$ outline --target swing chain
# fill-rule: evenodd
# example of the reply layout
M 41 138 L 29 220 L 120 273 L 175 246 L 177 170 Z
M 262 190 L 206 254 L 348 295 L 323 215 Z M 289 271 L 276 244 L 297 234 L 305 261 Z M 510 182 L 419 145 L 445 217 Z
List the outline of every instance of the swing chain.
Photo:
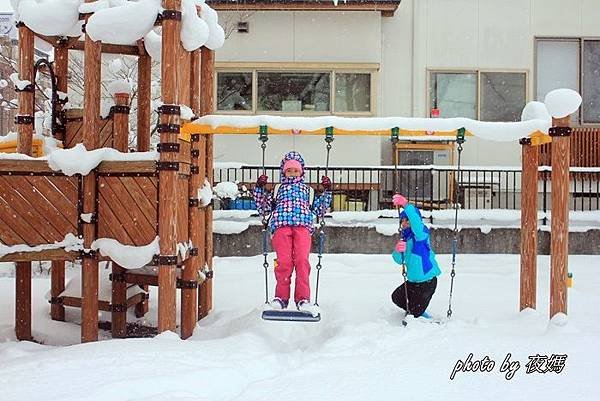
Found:
M 458 195 L 459 194 L 458 183 L 460 179 L 461 171 L 461 154 L 463 150 L 462 144 L 465 142 L 464 135 L 465 137 L 465 128 L 461 128 L 457 130 L 457 136 L 456 140 L 458 153 L 457 170 L 457 174 L 454 197 L 454 205 L 455 213 L 453 234 L 451 272 L 450 274 L 451 278 L 447 316 L 449 319 L 452 315 L 452 300 L 454 280 L 456 274 L 455 269 L 458 238 L 458 214 L 459 210 Z

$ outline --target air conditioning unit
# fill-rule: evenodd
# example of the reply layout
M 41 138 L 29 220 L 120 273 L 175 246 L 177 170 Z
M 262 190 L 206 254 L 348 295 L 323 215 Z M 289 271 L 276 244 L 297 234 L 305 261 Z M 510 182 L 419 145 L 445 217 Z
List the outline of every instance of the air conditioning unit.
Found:
M 454 175 L 450 172 L 413 169 L 415 170 L 405 170 L 400 174 L 400 178 L 399 186 L 402 193 L 407 194 L 410 198 L 415 199 L 432 200 L 436 202 L 440 202 L 450 199 L 450 184 Z M 419 148 L 415 147 L 398 149 L 398 164 L 406 166 L 427 166 L 431 165 L 440 166 L 450 166 L 452 159 L 452 148 L 437 149 L 433 149 L 425 147 Z

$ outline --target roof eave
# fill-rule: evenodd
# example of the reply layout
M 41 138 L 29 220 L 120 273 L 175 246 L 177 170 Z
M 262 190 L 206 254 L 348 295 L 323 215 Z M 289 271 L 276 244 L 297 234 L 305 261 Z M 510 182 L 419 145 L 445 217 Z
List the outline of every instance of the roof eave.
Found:
M 211 4 L 211 7 L 219 11 L 341 11 L 377 11 L 381 12 L 382 17 L 393 17 L 400 4 L 401 1 L 393 2 L 366 1 L 358 2 L 346 2 L 340 1 L 337 6 L 332 2 L 292 1 L 270 2 L 260 2 L 215 2 Z

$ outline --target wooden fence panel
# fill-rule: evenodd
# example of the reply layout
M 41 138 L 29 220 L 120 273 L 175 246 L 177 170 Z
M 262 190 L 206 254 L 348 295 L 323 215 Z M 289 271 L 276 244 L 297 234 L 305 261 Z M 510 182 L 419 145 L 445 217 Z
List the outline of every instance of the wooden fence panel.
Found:
M 0 227 L 0 242 L 9 245 L 25 244 L 31 246 L 46 244 L 50 244 L 64 240 L 65 235 L 69 233 L 77 235 L 78 224 L 77 201 L 67 194 L 77 185 L 77 178 L 73 177 L 59 176 L 52 177 L 40 175 L 0 175 Z

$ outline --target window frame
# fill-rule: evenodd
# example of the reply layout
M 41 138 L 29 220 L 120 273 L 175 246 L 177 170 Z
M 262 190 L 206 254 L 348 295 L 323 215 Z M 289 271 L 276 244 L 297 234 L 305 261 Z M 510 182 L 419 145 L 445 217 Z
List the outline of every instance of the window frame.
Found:
M 582 95 L 582 99 L 585 95 L 583 85 L 583 65 L 584 45 L 586 41 L 593 41 L 600 42 L 600 36 L 534 36 L 534 51 L 533 62 L 535 77 L 533 84 L 533 93 L 537 94 L 538 78 L 538 42 L 542 41 L 557 42 L 574 42 L 578 43 L 577 73 L 578 92 Z M 586 122 L 583 118 L 583 107 L 580 107 L 576 113 L 576 117 L 575 121 L 572 121 L 573 125 L 584 127 L 596 127 L 600 126 L 600 122 Z
M 228 115 L 235 114 L 252 115 L 265 114 L 287 116 L 327 116 L 331 115 L 361 117 L 371 117 L 377 115 L 376 107 L 377 91 L 376 83 L 378 78 L 379 64 L 369 63 L 350 64 L 346 63 L 333 64 L 315 63 L 242 63 L 223 62 L 216 63 L 213 96 L 215 104 L 214 113 Z M 330 84 L 329 103 L 330 111 L 308 111 L 290 112 L 258 110 L 258 75 L 261 72 L 309 73 L 320 72 L 329 73 Z M 370 74 L 370 112 L 335 112 L 335 85 L 336 73 L 345 74 Z M 252 73 L 252 110 L 218 110 L 218 75 L 222 73 L 237 72 Z
M 481 106 L 482 101 L 481 92 L 482 84 L 481 86 L 482 73 L 517 73 L 525 75 L 525 85 L 524 89 L 525 97 L 525 105 L 530 101 L 531 97 L 529 89 L 530 85 L 529 80 L 529 70 L 525 69 L 497 68 L 426 68 L 426 106 L 427 118 L 431 110 L 431 102 L 432 100 L 430 92 L 432 81 L 431 79 L 432 73 L 463 74 L 476 74 L 476 81 L 477 83 L 475 105 L 476 103 L 476 116 L 477 120 L 481 119 Z

